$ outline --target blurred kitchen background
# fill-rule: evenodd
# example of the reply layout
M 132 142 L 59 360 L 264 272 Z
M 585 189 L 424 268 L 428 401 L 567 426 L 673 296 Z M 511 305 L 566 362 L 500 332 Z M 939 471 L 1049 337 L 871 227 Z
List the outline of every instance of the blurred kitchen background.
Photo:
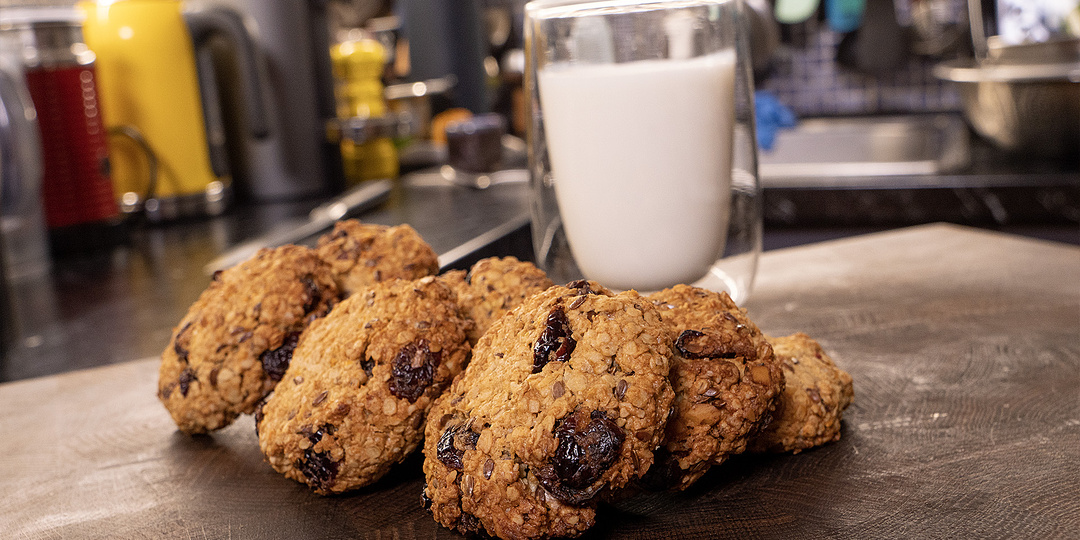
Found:
M 311 243 L 328 222 L 345 214 L 388 225 L 409 221 L 436 248 L 445 267 L 462 267 L 488 253 L 531 257 L 525 182 L 522 23 L 525 0 L 99 0 L 95 2 L 0 0 L 0 201 L 3 283 L 0 380 L 17 379 L 157 355 L 175 324 L 209 281 L 210 270 L 251 252 L 235 249 L 290 241 Z M 1080 245 L 1080 0 L 745 0 L 754 58 L 766 250 L 916 224 L 944 221 Z

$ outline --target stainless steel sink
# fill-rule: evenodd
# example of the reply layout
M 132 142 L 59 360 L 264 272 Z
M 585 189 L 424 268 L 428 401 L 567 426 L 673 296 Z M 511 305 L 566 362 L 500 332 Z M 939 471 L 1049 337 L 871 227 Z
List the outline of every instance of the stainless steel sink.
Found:
M 952 173 L 965 168 L 971 161 L 969 132 L 962 118 L 955 114 L 856 118 L 812 119 L 802 120 L 795 129 L 778 132 L 773 149 L 759 151 L 759 171 L 763 187 L 807 187 L 830 188 L 882 187 L 904 183 L 905 178 Z

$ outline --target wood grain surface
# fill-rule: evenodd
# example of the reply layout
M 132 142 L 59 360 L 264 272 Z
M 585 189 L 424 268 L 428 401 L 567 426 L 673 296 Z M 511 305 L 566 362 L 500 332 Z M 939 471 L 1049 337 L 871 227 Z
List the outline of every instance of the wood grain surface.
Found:
M 1080 248 L 936 224 L 768 253 L 763 256 L 749 313 L 768 334 L 808 331 L 855 379 L 855 403 L 847 412 L 841 441 L 800 455 L 740 456 L 715 469 L 686 493 L 645 495 L 603 507 L 589 538 L 999 538 L 1076 538 L 1080 533 Z M 156 358 L 0 386 L 0 536 L 20 538 L 456 538 L 420 509 L 420 457 L 413 457 L 376 485 L 345 496 L 323 498 L 272 471 L 260 455 L 250 416 L 212 436 L 189 437 L 178 432 L 156 398 Z

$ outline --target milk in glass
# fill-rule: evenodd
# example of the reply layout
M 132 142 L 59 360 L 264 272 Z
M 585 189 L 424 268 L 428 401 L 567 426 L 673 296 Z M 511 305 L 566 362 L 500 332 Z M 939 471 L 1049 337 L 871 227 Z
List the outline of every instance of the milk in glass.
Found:
M 616 289 L 656 290 L 678 283 L 692 283 L 702 277 L 723 252 L 730 207 L 735 65 L 735 51 L 728 50 L 699 57 L 606 64 L 552 65 L 538 71 L 538 86 L 557 203 L 572 253 L 584 276 Z

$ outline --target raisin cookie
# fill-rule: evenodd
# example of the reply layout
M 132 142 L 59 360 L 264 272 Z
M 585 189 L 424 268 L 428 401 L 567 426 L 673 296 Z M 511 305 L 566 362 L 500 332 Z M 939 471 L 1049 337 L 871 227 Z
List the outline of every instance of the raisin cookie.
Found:
M 470 352 L 465 335 L 469 324 L 460 312 L 451 289 L 431 276 L 413 282 L 401 280 L 380 283 L 358 292 L 336 306 L 328 316 L 314 323 L 302 336 L 284 378 L 255 416 L 260 447 L 273 468 L 288 477 L 307 484 L 319 494 L 338 493 L 372 483 L 416 449 L 423 435 L 424 418 L 432 402 L 465 366 Z
M 712 465 L 722 463 L 730 455 L 744 452 L 749 438 L 769 420 L 776 396 L 782 391 L 784 379 L 780 363 L 775 357 L 764 335 L 728 295 L 686 285 L 679 285 L 650 295 L 649 299 L 658 307 L 662 318 L 671 328 L 674 336 L 671 381 L 675 391 L 674 414 L 667 426 L 660 458 L 646 479 L 645 485 L 654 489 L 684 489 L 703 475 Z
M 784 337 L 768 338 L 785 371 L 786 387 L 779 398 L 773 420 L 762 433 L 752 440 L 749 449 L 756 452 L 797 452 L 834 441 L 839 440 L 843 411 L 853 402 L 853 381 L 848 373 L 838 368 L 817 342 L 803 332 Z
M 654 305 L 633 291 L 616 295 L 594 283 L 581 281 L 540 292 L 495 322 L 477 344 L 470 365 L 433 407 L 427 422 L 424 447 L 425 503 L 438 523 L 463 533 L 482 532 L 506 539 L 580 535 L 595 522 L 596 501 L 642 476 L 651 465 L 674 397 L 668 378 L 672 338 Z
M 481 259 L 474 264 L 467 273 L 460 270 L 448 272 L 440 277 L 455 290 L 460 304 L 471 318 L 475 325 L 469 336 L 470 343 L 475 344 L 495 320 L 522 303 L 525 299 L 554 285 L 544 272 L 531 263 L 520 261 L 514 257 L 494 258 Z
M 180 429 L 187 433 L 204 433 L 224 427 L 242 413 L 250 413 L 284 375 L 299 335 L 311 321 L 328 313 L 339 297 L 339 291 L 327 265 L 309 248 L 291 245 L 260 251 L 251 259 L 232 268 L 216 273 L 213 280 L 176 327 L 163 354 L 159 374 L 158 395 Z
M 329 264 L 342 291 L 347 296 L 374 283 L 394 279 L 415 280 L 438 272 L 437 255 L 412 227 L 405 225 L 390 227 L 372 224 L 364 224 L 356 220 L 344 220 L 336 223 L 332 231 L 319 238 L 316 249 L 320 257 Z

